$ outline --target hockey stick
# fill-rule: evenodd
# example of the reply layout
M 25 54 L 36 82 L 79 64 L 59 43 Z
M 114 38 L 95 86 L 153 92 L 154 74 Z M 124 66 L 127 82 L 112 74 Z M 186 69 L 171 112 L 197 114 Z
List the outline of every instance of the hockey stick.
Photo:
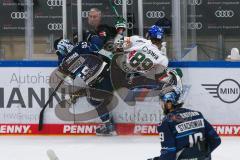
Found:
M 49 97 L 48 101 L 45 104 L 42 109 L 40 113 L 39 119 L 39 123 L 38 130 L 40 131 L 42 130 L 43 124 L 44 112 L 47 106 L 50 102 L 53 97 L 56 93 L 56 92 L 62 84 L 64 81 L 64 79 L 61 79 L 61 80 L 55 88 L 54 90 Z M 71 65 L 67 68 L 71 69 L 69 71 L 71 72 L 76 69 L 76 67 L 75 69 L 76 65 L 84 65 L 84 64 L 86 60 L 86 58 L 85 60 L 82 56 L 84 55 L 80 56 L 79 56 L 73 60 L 71 61 L 73 61 Z M 89 78 L 90 79 L 91 79 L 97 76 L 97 75 L 95 75 Z M 103 61 L 99 59 L 98 61 L 102 61 L 101 62 Z M 91 55 L 94 57 L 96 56 Z M 104 66 L 106 65 L 101 64 Z M 97 74 L 99 75 L 100 73 Z M 89 54 L 88 56 L 90 56 Z M 103 67 L 102 69 L 104 69 Z
M 120 17 L 116 9 L 115 4 L 114 6 L 111 0 L 109 0 L 110 5 L 113 11 L 116 15 L 118 17 Z
M 56 94 L 56 92 L 64 81 L 64 79 L 62 79 L 54 90 L 49 97 L 48 101 L 46 102 L 41 111 L 39 117 L 39 121 L 38 130 L 41 131 L 43 127 L 43 124 L 44 112 L 46 108 L 55 94 Z

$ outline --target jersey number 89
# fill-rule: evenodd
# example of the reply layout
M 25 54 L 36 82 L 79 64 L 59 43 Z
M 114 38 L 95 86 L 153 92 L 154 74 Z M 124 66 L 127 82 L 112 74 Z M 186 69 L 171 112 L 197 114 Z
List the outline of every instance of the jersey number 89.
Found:
M 148 58 L 144 57 L 146 56 L 140 52 L 138 52 L 130 59 L 130 63 L 131 67 L 136 68 L 138 69 L 136 70 L 148 70 L 152 68 L 153 64 L 152 60 Z

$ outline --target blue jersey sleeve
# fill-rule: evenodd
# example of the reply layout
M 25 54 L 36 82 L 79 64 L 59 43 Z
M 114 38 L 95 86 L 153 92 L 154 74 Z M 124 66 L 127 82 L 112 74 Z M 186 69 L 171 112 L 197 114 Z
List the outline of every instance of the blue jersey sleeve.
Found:
M 66 54 L 63 54 L 65 55 L 58 53 L 60 52 L 57 52 L 58 60 L 58 65 L 60 65 L 64 58 L 67 57 L 68 57 L 74 54 L 75 53 L 80 54 L 78 55 L 85 54 L 93 54 L 97 55 L 97 52 L 102 49 L 104 44 L 103 45 L 103 40 L 96 35 L 95 35 L 93 36 L 92 36 L 90 41 L 88 42 L 83 41 L 76 44 L 76 45 L 70 53 Z
M 158 160 L 176 160 L 176 153 L 175 138 L 169 127 L 168 121 L 165 119 L 159 127 L 158 125 L 158 130 L 160 137 L 161 144 L 161 148 L 160 159 Z
M 221 144 L 221 140 L 220 138 L 214 129 L 209 122 L 205 119 L 204 122 L 205 122 L 205 126 L 206 140 L 208 144 L 210 152 L 211 152 L 215 149 Z

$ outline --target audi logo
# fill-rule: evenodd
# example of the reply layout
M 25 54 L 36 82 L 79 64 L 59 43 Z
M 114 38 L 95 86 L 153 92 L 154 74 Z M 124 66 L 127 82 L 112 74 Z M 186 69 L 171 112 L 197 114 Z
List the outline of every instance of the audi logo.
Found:
M 202 0 L 188 0 L 188 4 L 191 5 L 195 6 L 193 5 L 197 6 L 195 5 L 201 5 L 202 4 Z
M 199 30 L 203 28 L 203 24 L 200 22 L 190 22 L 192 23 L 188 23 L 188 29 L 193 30 Z
M 123 5 L 123 0 L 114 0 L 115 5 Z M 133 0 L 126 0 L 127 2 L 126 1 L 127 5 L 132 5 L 133 4 Z
M 133 29 L 133 23 L 129 22 L 127 24 L 127 28 L 129 29 Z
M 26 19 L 27 17 L 27 13 L 25 12 L 12 12 L 11 15 L 11 19 Z
M 89 11 L 82 11 L 81 14 L 82 14 L 82 18 L 87 18 L 89 14 Z
M 235 13 L 234 12 L 233 10 L 218 10 L 215 12 L 215 16 L 219 18 L 229 18 L 233 17 Z
M 163 11 L 150 11 L 146 12 L 146 17 L 149 18 L 164 18 L 165 16 L 165 12 Z
M 62 6 L 63 3 L 62 0 L 47 0 L 47 5 L 51 7 L 58 7 Z
M 49 23 L 47 27 L 48 27 L 48 30 L 53 31 L 58 31 L 63 29 L 63 25 L 60 23 Z

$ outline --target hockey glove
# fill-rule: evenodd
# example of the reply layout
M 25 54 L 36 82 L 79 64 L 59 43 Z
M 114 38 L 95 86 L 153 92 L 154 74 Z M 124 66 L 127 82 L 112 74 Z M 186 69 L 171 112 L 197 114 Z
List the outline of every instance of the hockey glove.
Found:
M 124 18 L 120 17 L 119 16 L 116 22 L 115 27 L 117 31 L 118 34 L 120 31 L 121 29 L 123 33 L 126 28 L 126 22 Z
M 66 39 L 62 39 L 57 45 L 57 51 L 63 56 L 64 56 L 71 52 L 74 47 L 74 46 L 70 41 Z

